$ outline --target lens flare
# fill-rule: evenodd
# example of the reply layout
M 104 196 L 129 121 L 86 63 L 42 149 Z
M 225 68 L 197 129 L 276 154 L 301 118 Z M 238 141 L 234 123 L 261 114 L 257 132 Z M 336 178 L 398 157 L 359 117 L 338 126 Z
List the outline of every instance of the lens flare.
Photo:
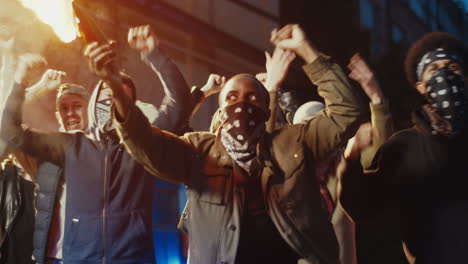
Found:
M 64 42 L 68 43 L 74 40 L 77 36 L 75 28 L 73 11 L 72 6 L 72 0 L 20 0 L 21 4 L 25 7 L 32 10 L 41 21 L 51 26 L 56 35 Z

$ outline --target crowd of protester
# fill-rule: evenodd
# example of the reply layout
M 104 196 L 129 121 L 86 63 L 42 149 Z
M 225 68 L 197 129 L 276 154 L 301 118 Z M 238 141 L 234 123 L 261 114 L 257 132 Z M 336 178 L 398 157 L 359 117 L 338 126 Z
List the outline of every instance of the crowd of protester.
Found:
M 348 60 L 349 75 L 327 55 L 321 53 L 299 25 L 290 24 L 271 32 L 271 42 L 275 47 L 273 54 L 266 52 L 265 72 L 253 75 L 241 73 L 231 77 L 211 73 L 203 87 L 190 88 L 176 64 L 159 47 L 159 39 L 149 25 L 131 28 L 128 33 L 128 45 L 137 52 L 163 84 L 165 96 L 159 108 L 150 102 L 143 103 L 136 99 L 140 88 L 115 63 L 118 52 L 113 42 L 88 44 L 84 51 L 91 72 L 100 79 L 91 93 L 82 85 L 65 82 L 66 73 L 52 69 L 45 70 L 38 84 L 31 84 L 33 72 L 45 69 L 46 60 L 38 54 L 24 54 L 17 57 L 14 83 L 3 110 L 0 131 L 2 168 L 0 179 L 0 263 L 128 264 L 133 263 L 155 263 L 152 225 L 153 181 L 157 178 L 186 185 L 188 200 L 178 226 L 188 237 L 188 262 L 197 264 L 262 263 L 359 264 L 357 236 L 361 230 L 378 223 L 379 215 L 392 215 L 394 221 L 380 227 L 392 231 L 392 235 L 381 237 L 382 247 L 396 246 L 396 250 L 375 255 L 374 263 L 468 263 L 468 205 L 466 153 L 468 146 L 468 99 L 466 89 L 468 52 L 464 42 L 444 32 L 429 33 L 417 41 L 408 52 L 404 66 L 408 81 L 425 98 L 424 105 L 413 114 L 414 127 L 397 132 L 393 130 L 389 103 L 381 89 L 373 71 L 358 53 Z M 50 92 L 56 92 L 56 117 L 61 129 L 55 132 L 45 132 L 24 126 L 22 119 L 23 106 Z M 324 102 L 314 101 L 299 105 L 294 93 L 282 93 L 280 89 L 295 59 L 304 61 L 303 70 Z M 210 131 L 192 131 L 189 121 L 204 99 L 218 93 L 220 106 L 213 116 Z

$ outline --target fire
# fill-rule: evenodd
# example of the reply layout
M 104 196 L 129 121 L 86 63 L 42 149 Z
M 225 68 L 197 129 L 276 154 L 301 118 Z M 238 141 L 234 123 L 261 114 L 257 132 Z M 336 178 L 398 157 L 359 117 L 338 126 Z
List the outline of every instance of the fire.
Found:
M 23 6 L 32 10 L 37 16 L 40 20 L 47 24 L 51 26 L 55 33 L 62 41 L 66 42 L 70 42 L 74 40 L 77 36 L 75 28 L 75 24 L 72 5 L 72 0 L 20 0 Z

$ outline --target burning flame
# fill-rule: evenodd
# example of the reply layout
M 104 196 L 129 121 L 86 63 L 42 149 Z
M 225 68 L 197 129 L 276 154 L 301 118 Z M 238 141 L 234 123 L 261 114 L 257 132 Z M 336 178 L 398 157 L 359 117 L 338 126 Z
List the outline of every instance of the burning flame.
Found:
M 67 43 L 73 41 L 77 36 L 72 5 L 72 0 L 20 0 L 23 6 L 32 10 L 37 16 L 40 20 L 52 27 L 55 33 L 62 41 Z

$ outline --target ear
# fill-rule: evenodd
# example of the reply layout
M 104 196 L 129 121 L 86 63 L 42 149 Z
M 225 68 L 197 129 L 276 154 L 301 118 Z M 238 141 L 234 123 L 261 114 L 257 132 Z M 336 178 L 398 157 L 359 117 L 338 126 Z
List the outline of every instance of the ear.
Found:
M 221 124 L 222 123 L 220 119 L 221 117 L 221 110 L 219 107 L 218 109 L 214 114 L 211 121 L 210 128 L 210 132 L 215 133 L 218 129 Z
M 418 82 L 417 82 L 415 86 L 419 93 L 423 95 L 427 92 L 426 91 L 425 83 L 420 81 Z
M 64 126 L 59 112 L 57 111 L 55 113 L 55 117 L 56 117 L 58 124 L 59 122 L 60 127 L 64 128 Z

